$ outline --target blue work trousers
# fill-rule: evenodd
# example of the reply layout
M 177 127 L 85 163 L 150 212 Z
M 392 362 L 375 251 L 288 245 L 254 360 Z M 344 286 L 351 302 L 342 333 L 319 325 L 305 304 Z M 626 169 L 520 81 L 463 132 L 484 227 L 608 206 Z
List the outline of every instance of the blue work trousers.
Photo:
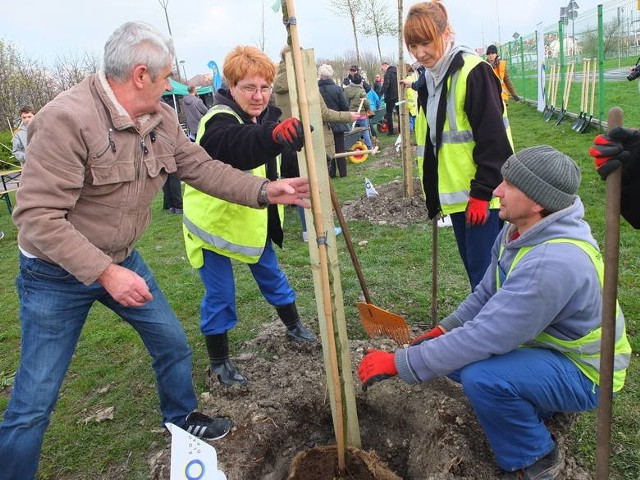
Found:
M 16 281 L 20 304 L 21 338 L 21 357 L 9 403 L 0 428 L 0 477 L 4 480 L 29 480 L 35 478 L 44 434 L 50 420 L 50 415 L 55 406 L 61 386 L 91 306 L 96 300 L 108 307 L 136 329 L 150 354 L 155 372 L 163 422 L 171 422 L 181 426 L 188 414 L 196 408 L 197 402 L 192 383 L 191 368 L 191 352 L 183 329 L 142 257 L 135 250 L 120 265 L 142 276 L 154 298 L 142 307 L 125 307 L 116 302 L 101 285 L 95 282 L 87 286 L 60 267 L 41 260 L 20 255 L 20 270 Z
M 500 219 L 498 214 L 499 210 L 495 209 L 491 209 L 486 223 L 482 225 L 467 225 L 465 212 L 454 213 L 450 215 L 459 253 L 461 257 L 470 282 L 472 292 L 482 279 L 486 270 L 491 262 L 491 250 L 497 236 L 502 227 L 503 223 Z
M 205 288 L 205 293 L 201 303 L 201 330 L 204 335 L 210 335 L 221 334 L 233 328 L 238 322 L 236 306 L 236 296 L 232 262 L 230 258 L 206 249 L 203 250 L 204 264 L 199 270 L 200 275 Z M 254 264 L 247 264 L 263 296 L 269 304 L 275 307 L 282 307 L 295 302 L 296 296 L 285 275 L 280 268 L 272 243 L 269 239 L 263 253 L 258 262 Z
M 365 144 L 368 149 L 372 149 L 373 148 L 373 144 L 371 138 L 369 128 L 369 120 L 367 119 L 361 119 L 356 121 L 356 126 L 359 127 L 364 127 L 366 128 L 362 131 L 362 135 Z
M 555 442 L 544 422 L 557 412 L 578 412 L 592 409 L 597 406 L 599 389 L 594 382 L 584 375 L 572 361 L 558 351 L 542 348 L 519 348 L 504 355 L 496 355 L 484 360 L 473 363 L 449 375 L 451 379 L 462 384 L 464 392 L 470 401 L 495 455 L 497 464 L 506 471 L 512 471 L 530 466 L 553 450 Z

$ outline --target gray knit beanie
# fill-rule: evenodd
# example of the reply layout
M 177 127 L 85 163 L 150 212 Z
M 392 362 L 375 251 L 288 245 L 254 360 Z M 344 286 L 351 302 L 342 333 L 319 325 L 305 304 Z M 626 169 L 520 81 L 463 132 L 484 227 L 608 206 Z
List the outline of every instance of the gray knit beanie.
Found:
M 572 205 L 576 197 L 576 193 L 580 184 L 581 174 L 578 165 L 569 157 L 550 146 L 543 145 L 526 148 L 510 156 L 502 167 L 502 174 L 504 179 L 516 187 L 532 200 L 550 212 L 556 212 Z

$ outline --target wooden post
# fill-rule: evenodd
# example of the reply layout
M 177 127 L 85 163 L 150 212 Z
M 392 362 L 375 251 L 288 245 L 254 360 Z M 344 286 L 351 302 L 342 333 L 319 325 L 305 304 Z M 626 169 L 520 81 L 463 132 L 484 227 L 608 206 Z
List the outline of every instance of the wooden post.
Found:
M 286 56 L 288 82 L 293 114 L 299 116 L 304 127 L 305 147 L 298 157 L 303 160 L 300 173 L 308 176 L 311 190 L 312 220 L 306 212 L 309 237 L 309 246 L 320 326 L 329 393 L 336 439 L 338 460 L 337 473 L 342 476 L 345 472 L 346 444 L 360 448 L 360 439 L 350 358 L 337 256 L 335 235 L 333 229 L 332 212 L 328 184 L 329 180 L 325 157 L 319 94 L 316 79 L 315 60 L 311 51 L 302 51 L 299 41 L 293 0 L 284 0 L 283 12 L 291 42 L 291 52 Z M 311 131 L 311 124 L 317 125 L 314 136 Z

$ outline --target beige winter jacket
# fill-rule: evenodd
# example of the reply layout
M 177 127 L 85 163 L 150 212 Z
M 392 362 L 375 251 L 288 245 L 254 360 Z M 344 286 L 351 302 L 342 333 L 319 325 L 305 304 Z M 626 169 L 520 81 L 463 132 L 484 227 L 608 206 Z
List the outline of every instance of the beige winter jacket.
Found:
M 87 285 L 95 281 L 111 262 L 120 263 L 128 256 L 151 221 L 150 204 L 163 185 L 168 173 L 175 173 L 183 181 L 208 194 L 248 206 L 257 207 L 259 189 L 264 179 L 249 175 L 221 162 L 211 160 L 204 150 L 185 136 L 177 121 L 176 112 L 163 102 L 160 112 L 141 119 L 137 127 L 121 105 L 117 103 L 103 74 L 91 76 L 71 89 L 61 94 L 39 111 L 29 127 L 28 161 L 24 168 L 13 219 L 19 230 L 18 243 L 23 250 L 43 260 L 59 265 Z

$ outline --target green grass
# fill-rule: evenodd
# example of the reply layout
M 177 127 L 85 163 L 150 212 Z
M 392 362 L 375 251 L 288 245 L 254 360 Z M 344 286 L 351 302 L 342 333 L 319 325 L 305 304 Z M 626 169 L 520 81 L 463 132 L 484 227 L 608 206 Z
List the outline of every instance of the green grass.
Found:
M 149 478 L 147 458 L 165 444 L 166 438 L 158 432 L 160 419 L 153 375 L 145 349 L 135 332 L 107 309 L 97 305 L 91 312 L 66 379 L 45 440 L 40 472 L 40 479 Z M 428 323 L 430 311 L 431 228 L 424 224 L 401 228 L 352 221 L 350 227 L 354 241 L 368 240 L 367 248 L 359 248 L 359 255 L 374 303 L 404 316 L 411 323 Z M 640 297 L 640 234 L 622 222 L 619 296 L 634 349 L 634 361 L 629 371 L 626 388 L 616 397 L 612 430 L 612 480 L 640 478 L 640 386 L 638 380 Z M 204 376 L 207 360 L 199 329 L 199 304 L 202 288 L 199 277 L 185 259 L 179 217 L 162 213 L 160 196 L 153 204 L 154 221 L 139 243 L 139 250 L 150 265 L 184 326 L 194 352 L 194 376 L 197 392 L 205 391 Z M 586 206 L 586 216 L 601 246 L 604 239 L 604 184 L 595 173 L 587 151 L 595 133 L 580 135 L 570 130 L 570 121 L 557 126 L 542 120 L 541 115 L 528 105 L 511 103 L 509 110 L 516 149 L 546 142 L 567 153 L 581 165 L 583 176 L 580 192 Z M 14 284 L 17 267 L 16 231 L 4 206 L 0 203 L 0 229 L 7 235 L 0 242 L 0 302 L 2 309 L 0 320 L 0 412 L 4 412 L 8 399 L 8 388 L 18 363 L 19 349 L 18 306 Z M 300 225 L 294 209 L 288 209 L 285 221 L 286 243 L 278 258 L 298 294 L 299 311 L 309 322 L 317 316 L 306 244 L 300 241 Z M 441 229 L 440 236 L 438 311 L 441 316 L 450 313 L 468 292 L 468 284 L 455 245 L 451 229 Z M 240 325 L 231 332 L 232 348 L 236 354 L 240 342 L 255 335 L 264 323 L 275 318 L 275 313 L 266 306 L 247 268 L 236 268 Z M 376 167 L 371 161 L 349 166 L 349 176 L 334 183 L 342 201 L 357 199 L 364 193 L 364 176 L 369 177 L 376 186 L 402 177 L 400 158 L 390 167 Z M 349 334 L 354 338 L 364 338 L 355 304 L 361 291 L 343 242 L 338 239 L 339 257 Z M 591 412 L 581 415 L 569 436 L 572 451 L 593 471 L 595 454 L 596 413 Z M 114 420 L 100 423 L 82 421 L 92 414 L 110 406 L 115 406 Z M 392 139 L 381 135 L 382 144 L 389 144 Z

